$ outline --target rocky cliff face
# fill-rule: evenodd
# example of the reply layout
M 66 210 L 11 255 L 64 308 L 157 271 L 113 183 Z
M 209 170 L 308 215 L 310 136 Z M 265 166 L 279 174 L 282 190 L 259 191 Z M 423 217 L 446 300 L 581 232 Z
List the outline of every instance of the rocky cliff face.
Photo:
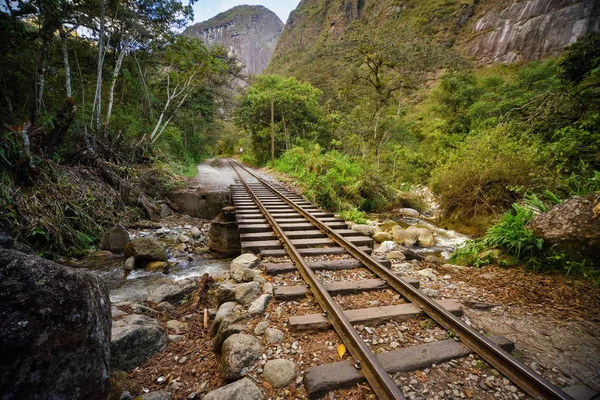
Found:
M 540 0 L 518 1 L 501 1 L 477 18 L 471 30 L 475 36 L 470 42 L 465 44 L 468 54 L 478 60 L 488 62 L 511 62 L 523 59 L 534 60 L 560 53 L 564 47 L 573 43 L 581 36 L 589 32 L 598 30 L 600 23 L 600 2 L 596 0 Z
M 191 26 L 184 31 L 184 35 L 202 40 L 208 46 L 217 44 L 223 46 L 236 56 L 245 67 L 244 71 L 249 74 L 259 74 L 266 68 L 270 61 L 278 40 L 283 30 L 284 25 L 275 13 L 262 6 L 255 6 L 242 5 L 233 8 L 207 21 Z
M 276 49 L 268 71 L 290 75 L 309 80 L 317 73 L 334 67 L 341 61 L 335 51 L 335 46 L 349 36 L 373 38 L 378 38 L 385 42 L 405 43 L 419 37 L 452 46 L 482 64 L 498 62 L 514 62 L 522 59 L 533 60 L 557 54 L 583 34 L 600 29 L 600 0 L 490 0 L 475 3 L 468 1 L 442 2 L 435 0 L 302 0 L 297 8 L 292 12 Z

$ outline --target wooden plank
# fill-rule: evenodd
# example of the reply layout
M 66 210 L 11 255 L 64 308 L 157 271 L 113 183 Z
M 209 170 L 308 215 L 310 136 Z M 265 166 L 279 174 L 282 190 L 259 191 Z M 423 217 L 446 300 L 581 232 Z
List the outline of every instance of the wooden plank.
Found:
M 315 227 L 310 223 L 281 223 L 280 226 L 284 231 L 290 231 L 305 230 Z M 333 229 L 347 229 L 347 225 L 343 222 L 325 222 L 326 225 Z
M 325 290 L 333 296 L 355 294 L 368 291 L 372 291 L 388 289 L 389 285 L 384 281 L 380 279 L 365 279 L 357 281 L 345 281 L 323 284 Z M 301 299 L 305 297 L 310 290 L 304 285 L 296 285 L 292 286 L 279 286 L 274 289 L 275 298 L 279 300 L 286 301 Z M 413 277 L 401 277 L 406 281 L 413 286 L 419 288 L 419 281 Z
M 360 261 L 353 259 L 343 259 L 341 260 L 332 260 L 319 262 L 309 263 L 309 268 L 316 270 L 341 270 L 361 268 L 364 267 Z M 271 275 L 276 275 L 296 271 L 296 266 L 292 263 L 263 263 L 267 273 Z M 391 260 L 377 260 L 386 267 L 391 268 Z
M 300 239 L 323 238 L 327 236 L 325 234 L 315 228 L 302 231 L 294 231 L 286 232 L 286 235 L 291 239 Z M 273 231 L 266 231 L 268 232 L 244 233 L 240 233 L 240 240 L 244 241 L 271 240 L 277 238 Z M 369 238 L 363 235 L 359 232 L 347 229 L 336 229 L 335 231 L 346 238 L 359 237 Z
M 435 364 L 440 364 L 451 360 L 466 357 L 473 351 L 462 343 L 454 340 L 443 340 L 399 349 L 374 355 L 378 361 L 389 374 L 395 374 L 399 372 L 410 372 L 428 368 Z M 346 360 L 338 362 L 311 367 L 305 370 L 304 377 L 304 385 L 309 394 L 309 399 L 316 399 L 321 398 L 331 391 L 350 387 L 367 380 L 359 369 L 355 368 L 353 361 Z M 508 352 L 512 352 L 515 347 L 514 343 L 508 339 L 498 336 L 491 336 L 487 338 Z
M 422 313 L 413 303 L 406 304 L 349 310 L 344 311 L 344 314 L 352 324 L 365 324 L 378 325 L 390 320 L 404 321 L 416 317 Z M 321 314 L 306 314 L 308 315 L 293 316 L 289 318 L 289 327 L 291 331 L 316 331 L 330 329 L 330 324 L 326 317 Z M 441 300 L 437 303 L 455 315 L 460 317 L 463 313 L 460 303 L 453 300 Z
M 271 240 L 255 241 L 241 241 L 241 249 L 257 253 L 263 250 L 282 248 L 281 242 L 276 239 L 269 239 Z M 298 248 L 304 248 L 325 245 L 333 246 L 335 244 L 330 238 L 324 237 L 326 238 L 306 239 L 291 239 L 293 245 Z M 348 238 L 349 241 L 358 246 L 362 246 L 364 245 L 372 247 L 373 241 L 371 238 L 359 236 Z
M 306 248 L 298 250 L 302 256 L 314 256 L 329 255 L 346 254 L 347 252 L 344 248 L 338 247 L 332 247 L 328 248 Z M 280 257 L 287 256 L 287 251 L 283 250 L 265 250 L 260 253 L 263 257 Z M 368 254 L 372 254 L 372 250 L 370 247 L 363 246 L 358 247 L 363 251 Z
M 238 225 L 238 230 L 240 234 L 243 233 L 270 232 L 272 229 L 269 224 L 245 224 L 243 225 Z

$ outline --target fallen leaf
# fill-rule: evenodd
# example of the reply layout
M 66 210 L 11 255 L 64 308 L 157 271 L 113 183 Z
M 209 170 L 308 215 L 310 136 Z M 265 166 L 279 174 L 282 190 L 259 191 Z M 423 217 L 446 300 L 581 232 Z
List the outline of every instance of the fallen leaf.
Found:
M 337 351 L 341 359 L 343 357 L 347 350 L 345 345 L 344 344 L 340 344 L 337 348 Z
M 469 398 L 472 398 L 473 394 L 471 390 L 469 389 L 465 389 L 464 391 L 466 396 Z
M 265 388 L 270 389 L 272 389 L 272 385 L 267 382 L 268 381 L 263 381 L 262 384 Z

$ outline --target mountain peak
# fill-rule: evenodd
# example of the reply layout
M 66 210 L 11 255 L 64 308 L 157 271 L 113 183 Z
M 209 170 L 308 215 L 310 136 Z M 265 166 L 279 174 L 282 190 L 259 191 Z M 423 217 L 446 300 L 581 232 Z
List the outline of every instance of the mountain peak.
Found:
M 275 13 L 261 5 L 239 5 L 217 15 L 209 20 L 190 26 L 182 33 L 187 36 L 200 39 L 207 45 L 222 45 L 238 58 L 245 67 L 245 72 L 249 74 L 260 74 L 268 65 L 278 40 L 284 28 L 284 24 Z

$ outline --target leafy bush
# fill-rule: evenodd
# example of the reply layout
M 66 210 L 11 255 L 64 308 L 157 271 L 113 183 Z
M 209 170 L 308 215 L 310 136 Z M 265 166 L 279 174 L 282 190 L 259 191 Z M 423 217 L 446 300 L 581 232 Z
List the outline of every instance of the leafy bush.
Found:
M 480 134 L 467 139 L 464 144 L 451 154 L 447 163 L 433 170 L 430 182 L 432 189 L 440 195 L 441 205 L 449 219 L 467 219 L 476 216 L 486 215 L 492 217 L 501 213 L 521 196 L 510 188 L 518 187 L 531 188 L 534 183 L 534 177 L 538 174 L 541 162 L 537 149 L 510 137 L 510 125 L 500 125 L 495 128 L 486 130 Z
M 340 216 L 345 220 L 354 222 L 358 224 L 367 224 L 366 213 L 355 208 L 356 209 L 349 210 L 345 210 L 340 212 Z
M 334 150 L 324 153 L 318 143 L 304 147 L 296 147 L 284 153 L 280 159 L 276 160 L 276 168 L 294 178 L 304 187 L 307 198 L 327 209 L 336 211 L 341 210 L 352 210 L 357 208 L 363 211 L 371 211 L 385 206 L 393 198 L 390 190 L 373 171 L 365 167 L 355 159 Z
M 565 255 L 545 246 L 543 239 L 536 237 L 531 230 L 527 228 L 527 224 L 536 213 L 548 211 L 548 204 L 534 195 L 526 195 L 522 205 L 518 204 L 512 204 L 512 211 L 506 212 L 494 226 L 489 229 L 484 237 L 466 242 L 450 258 L 450 262 L 465 265 L 481 266 L 495 263 L 504 266 L 513 266 L 521 264 L 527 269 L 537 272 L 560 271 L 568 275 L 572 273 L 581 275 L 589 272 L 586 265 L 571 259 Z M 550 203 L 555 204 L 559 201 L 553 193 L 545 191 L 544 196 Z

